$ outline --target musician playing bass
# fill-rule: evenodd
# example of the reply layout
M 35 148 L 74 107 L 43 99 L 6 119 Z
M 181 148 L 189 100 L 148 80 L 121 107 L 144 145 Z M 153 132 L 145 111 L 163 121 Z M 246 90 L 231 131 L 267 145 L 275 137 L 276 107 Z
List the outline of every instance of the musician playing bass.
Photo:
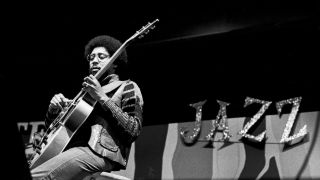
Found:
M 109 172 L 127 168 L 126 167 L 131 146 L 140 133 L 142 128 L 142 116 L 143 100 L 141 92 L 138 86 L 134 81 L 127 79 L 127 55 L 125 49 L 104 73 L 99 80 L 94 76 L 110 59 L 121 45 L 120 41 L 110 36 L 102 35 L 92 38 L 85 47 L 85 58 L 88 59 L 90 75 L 84 78 L 83 83 L 83 90 L 91 96 L 96 102 L 91 113 L 72 138 L 65 150 L 57 155 L 31 170 L 33 179 L 61 179 L 65 180 L 72 179 L 82 179 L 87 176 L 96 172 L 105 171 Z M 71 101 L 62 94 L 55 94 L 51 100 L 46 117 L 46 126 L 49 127 L 52 122 L 58 115 Z

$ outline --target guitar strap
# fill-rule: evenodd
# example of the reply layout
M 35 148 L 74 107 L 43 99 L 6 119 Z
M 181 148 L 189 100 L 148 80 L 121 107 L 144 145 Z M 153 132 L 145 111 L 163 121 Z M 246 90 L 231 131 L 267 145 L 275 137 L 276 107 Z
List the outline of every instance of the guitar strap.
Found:
M 124 81 L 122 81 L 122 84 L 114 94 L 112 95 L 111 100 L 114 102 L 120 107 L 121 97 L 122 99 L 122 93 L 126 84 L 128 84 L 126 83 L 130 81 L 128 80 Z
M 105 94 L 106 92 L 106 94 L 112 91 L 118 87 L 126 81 L 115 81 L 111 83 L 102 87 L 102 88 Z
M 124 84 L 125 81 L 121 81 L 117 80 L 112 82 L 111 83 L 104 86 L 102 86 L 102 89 L 105 94 L 106 94 L 114 90 L 122 84 Z M 86 101 L 93 106 L 96 106 L 94 105 L 98 102 L 95 100 L 90 96 L 86 96 Z

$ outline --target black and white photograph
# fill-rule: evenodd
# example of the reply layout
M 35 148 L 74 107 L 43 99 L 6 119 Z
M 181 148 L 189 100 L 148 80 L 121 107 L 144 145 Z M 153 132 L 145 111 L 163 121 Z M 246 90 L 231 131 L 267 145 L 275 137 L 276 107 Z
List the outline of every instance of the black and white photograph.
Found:
M 64 3 L 54 2 L 43 3 L 27 2 L 13 2 L 1 7 L 3 58 L 0 72 L 2 101 L 2 154 L 4 158 L 2 174 L 10 179 L 37 180 L 43 179 L 62 180 L 110 180 L 191 180 L 230 179 L 320 179 L 320 90 L 319 86 L 320 34 L 319 1 L 220 1 L 214 0 L 209 2 L 147 1 L 119 2 L 113 1 Z

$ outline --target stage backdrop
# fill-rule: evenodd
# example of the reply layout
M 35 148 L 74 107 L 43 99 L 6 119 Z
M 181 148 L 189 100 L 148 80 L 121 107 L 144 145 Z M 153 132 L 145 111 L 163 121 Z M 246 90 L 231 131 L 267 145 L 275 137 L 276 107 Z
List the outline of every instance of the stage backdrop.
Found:
M 144 127 L 142 132 L 137 141 L 133 144 L 127 169 L 115 173 L 134 179 L 239 179 L 254 178 L 263 179 L 267 178 L 280 179 L 292 178 L 309 179 L 315 179 L 320 178 L 320 156 L 319 111 L 309 112 L 298 113 L 292 131 L 290 135 L 297 133 L 303 126 L 307 125 L 307 134 L 303 138 L 299 138 L 289 143 L 280 143 L 281 138 L 290 114 L 276 115 L 268 115 L 260 120 L 262 123 L 256 128 L 258 133 L 266 131 L 266 140 L 260 142 L 244 140 L 238 132 L 245 126 L 249 119 L 244 117 L 232 118 L 228 118 L 228 124 L 231 137 L 229 142 L 217 142 L 218 138 L 220 138 L 222 133 L 217 133 L 214 142 L 208 142 L 205 137 L 207 136 L 212 128 L 212 120 L 202 120 L 200 134 L 192 144 L 186 144 L 180 133 L 182 129 L 188 130 L 187 137 L 191 136 L 195 126 L 195 122 L 187 122 L 148 126 Z M 36 132 L 41 132 L 44 128 L 43 122 L 19 122 L 18 125 L 26 145 L 31 141 L 30 134 Z M 32 151 L 29 147 L 25 150 L 27 155 Z

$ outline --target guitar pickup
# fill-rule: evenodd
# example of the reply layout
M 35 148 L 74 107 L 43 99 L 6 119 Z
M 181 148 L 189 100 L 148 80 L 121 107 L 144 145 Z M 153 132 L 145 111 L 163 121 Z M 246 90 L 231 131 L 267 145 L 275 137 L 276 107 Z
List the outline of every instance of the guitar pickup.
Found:
M 47 142 L 48 137 L 46 136 L 44 136 L 42 141 L 45 145 L 49 142 Z
M 65 124 L 60 121 L 58 122 L 60 126 L 65 126 L 63 125 Z
M 40 149 L 36 149 L 35 152 L 40 155 L 41 151 Z

